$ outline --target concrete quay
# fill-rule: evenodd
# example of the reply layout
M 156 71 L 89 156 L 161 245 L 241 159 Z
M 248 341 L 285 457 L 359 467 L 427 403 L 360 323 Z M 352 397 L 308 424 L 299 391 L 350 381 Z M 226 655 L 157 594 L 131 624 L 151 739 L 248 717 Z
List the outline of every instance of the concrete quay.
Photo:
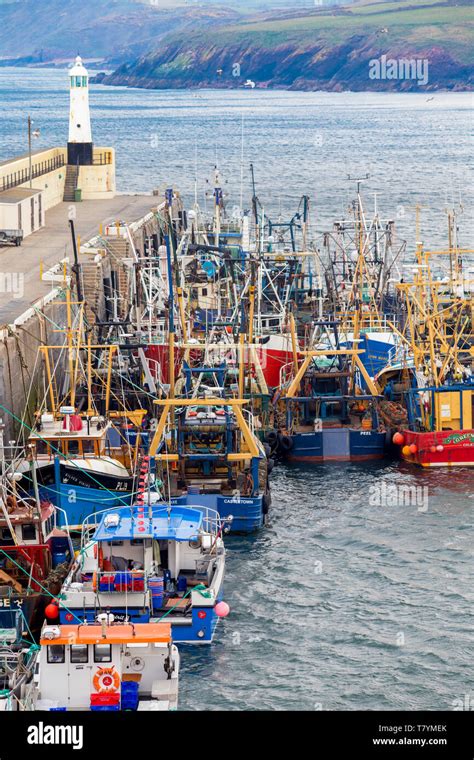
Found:
M 51 283 L 40 281 L 40 269 L 47 270 L 66 257 L 73 261 L 72 243 L 69 222 L 69 210 L 71 205 L 75 205 L 75 231 L 83 243 L 98 234 L 100 225 L 112 224 L 117 221 L 123 221 L 129 224 L 142 218 L 157 204 L 157 198 L 151 195 L 117 195 L 113 199 L 89 200 L 74 204 L 62 202 L 54 206 L 46 212 L 46 226 L 25 238 L 21 247 L 9 246 L 0 246 L 0 326 L 10 325 L 35 303 L 51 291 Z M 8 293 L 8 285 L 11 280 L 12 286 Z

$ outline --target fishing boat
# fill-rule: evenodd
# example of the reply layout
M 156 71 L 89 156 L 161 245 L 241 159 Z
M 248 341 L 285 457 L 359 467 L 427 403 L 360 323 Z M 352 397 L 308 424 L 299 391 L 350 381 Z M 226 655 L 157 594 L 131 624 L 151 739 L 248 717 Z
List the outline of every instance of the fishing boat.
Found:
M 23 615 L 20 609 L 1 608 L 0 613 L 0 712 L 15 711 L 22 709 L 22 699 L 24 691 L 32 681 L 35 671 L 39 648 L 35 643 L 25 639 L 25 627 Z
M 270 494 L 268 464 L 265 448 L 255 433 L 255 417 L 250 413 L 247 422 L 241 407 L 249 401 L 243 397 L 245 388 L 245 339 L 247 334 L 245 312 L 242 304 L 237 348 L 238 358 L 238 382 L 236 386 L 237 398 L 226 397 L 223 378 L 228 368 L 220 365 L 191 365 L 183 361 L 181 378 L 175 379 L 175 348 L 174 287 L 170 285 L 169 299 L 170 303 L 169 315 L 170 381 L 166 396 L 154 402 L 162 408 L 148 452 L 153 461 L 166 500 L 175 505 L 204 505 L 216 511 L 223 520 L 232 517 L 231 528 L 233 532 L 251 532 L 261 527 L 270 506 Z M 227 352 L 232 346 L 220 346 L 188 339 L 181 288 L 178 282 L 176 286 L 183 342 L 178 348 L 180 352 L 193 351 L 198 358 L 200 350 L 224 348 Z M 167 235 L 168 283 L 172 283 L 171 253 L 173 248 L 172 235 Z M 214 377 L 214 387 L 199 392 L 199 384 L 205 374 Z M 252 348 L 252 327 L 249 328 L 249 344 Z M 253 325 L 252 304 L 248 324 Z M 193 375 L 197 384 L 192 386 Z M 253 358 L 258 367 L 258 357 Z
M 253 430 L 252 414 L 247 423 L 242 407 L 249 402 L 242 398 L 224 398 L 211 395 L 205 398 L 171 398 L 155 401 L 162 409 L 149 450 L 150 456 L 155 459 L 158 476 L 163 484 L 164 496 L 173 504 L 184 506 L 204 505 L 217 512 L 222 520 L 231 518 L 231 532 L 248 533 L 262 527 L 270 506 L 270 491 L 268 477 L 268 464 L 265 449 Z
M 117 623 L 112 614 L 103 613 L 91 624 L 52 625 L 45 624 L 41 633 L 37 672 L 24 697 L 25 709 L 41 711 L 164 711 L 177 709 L 180 658 L 177 647 L 173 644 L 170 623 Z
M 111 436 L 113 429 L 112 421 L 100 415 L 80 414 L 73 406 L 61 406 L 56 413 L 42 413 L 28 439 L 28 444 L 33 452 L 35 471 L 40 497 L 52 500 L 60 509 L 61 523 L 65 515 L 71 530 L 79 530 L 83 520 L 94 506 L 99 509 L 127 504 L 131 501 L 136 483 L 136 477 L 124 463 L 122 450 L 119 445 L 115 451 L 116 456 L 111 456 Z M 25 460 L 16 470 L 32 488 L 31 468 Z M 129 449 L 129 445 L 125 443 L 124 448 Z
M 159 622 L 163 618 L 171 624 L 173 640 L 188 643 L 211 643 L 221 610 L 218 606 L 222 596 L 225 565 L 225 552 L 223 540 L 225 525 L 216 513 L 205 507 L 187 507 L 155 503 L 105 511 L 97 525 L 97 515 L 92 515 L 84 523 L 79 555 L 62 587 L 59 614 L 60 623 L 70 624 L 74 621 L 93 622 L 102 610 L 113 612 L 116 621 L 139 623 Z
M 79 305 L 77 316 L 73 316 L 70 290 L 66 290 L 67 309 L 69 316 L 65 345 L 42 345 L 39 352 L 45 368 L 45 394 L 30 426 L 22 421 L 22 434 L 26 436 L 23 457 L 17 457 L 15 477 L 21 477 L 20 486 L 32 496 L 38 491 L 40 500 L 52 502 L 58 509 L 58 525 L 64 525 L 66 520 L 70 530 L 79 530 L 83 520 L 92 510 L 132 503 L 136 481 L 136 474 L 142 452 L 142 423 L 147 413 L 147 408 L 136 408 L 137 393 L 129 394 L 128 378 L 122 370 L 123 359 L 117 344 L 94 344 L 83 332 L 83 302 Z M 68 357 L 67 363 L 63 357 L 66 352 Z
M 474 337 L 472 320 L 474 284 L 471 273 L 463 262 L 469 261 L 472 251 L 458 248 L 451 236 L 449 250 L 426 251 L 420 243 L 417 249 L 417 265 L 413 280 L 399 285 L 406 303 L 407 320 L 406 329 L 402 336 L 411 357 L 411 382 L 403 393 L 403 401 L 407 414 L 407 423 L 399 426 L 393 436 L 394 443 L 399 445 L 402 458 L 407 462 L 425 467 L 437 467 L 474 466 L 474 376 L 473 371 Z
M 0 612 L 6 610 L 19 610 L 23 623 L 23 628 L 31 637 L 38 633 L 43 622 L 45 609 L 59 592 L 63 581 L 67 574 L 74 556 L 70 536 L 56 525 L 57 513 L 55 507 L 49 502 L 38 503 L 15 490 L 9 490 L 0 496 Z
M 427 386 L 421 389 L 411 389 L 407 395 L 408 413 L 408 427 L 394 434 L 394 442 L 401 446 L 401 454 L 405 461 L 425 467 L 456 466 L 474 466 L 474 378 L 466 383 L 456 383 L 437 386 Z M 417 410 L 422 411 L 418 417 Z
M 378 404 L 380 397 L 377 388 L 368 374 L 361 360 L 357 349 L 321 347 L 307 352 L 301 366 L 295 365 L 291 381 L 281 388 L 276 415 L 280 415 L 281 423 L 278 439 L 278 447 L 281 455 L 290 461 L 314 462 L 361 461 L 380 459 L 385 455 L 386 431 L 379 414 Z M 355 382 L 356 368 L 364 379 L 369 389 L 366 393 Z

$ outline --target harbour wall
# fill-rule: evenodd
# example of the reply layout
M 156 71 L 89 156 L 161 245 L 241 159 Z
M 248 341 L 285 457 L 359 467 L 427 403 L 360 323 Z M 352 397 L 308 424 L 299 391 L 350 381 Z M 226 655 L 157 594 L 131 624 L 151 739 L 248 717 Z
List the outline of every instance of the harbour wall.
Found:
M 66 306 L 60 292 L 52 292 L 51 296 L 38 303 L 14 324 L 2 328 L 0 335 L 0 406 L 0 416 L 5 426 L 5 446 L 11 440 L 17 440 L 22 426 L 20 420 L 31 426 L 34 411 L 44 396 L 44 363 L 39 351 L 40 345 L 57 345 L 61 343 L 61 334 L 57 332 L 57 325 L 64 325 L 66 317 Z
M 42 191 L 45 212 L 62 201 L 64 196 L 67 170 L 67 147 L 54 147 L 48 149 L 32 152 L 32 187 Z M 115 150 L 110 147 L 94 147 L 93 156 L 93 166 L 80 166 L 77 186 L 82 192 L 82 200 L 95 200 L 114 197 L 116 191 L 115 168 Z M 0 164 L 0 192 L 16 187 L 29 188 L 29 155 L 25 154 Z

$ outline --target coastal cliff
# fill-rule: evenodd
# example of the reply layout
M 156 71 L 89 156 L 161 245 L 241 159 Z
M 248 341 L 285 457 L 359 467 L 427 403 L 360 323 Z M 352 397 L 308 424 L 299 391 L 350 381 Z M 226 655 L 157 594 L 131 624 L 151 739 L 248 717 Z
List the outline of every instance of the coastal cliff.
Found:
M 191 33 L 166 35 L 154 51 L 120 66 L 112 74 L 98 78 L 105 84 L 149 88 L 242 87 L 248 79 L 255 82 L 256 87 L 338 91 L 345 90 L 464 90 L 473 88 L 473 70 L 469 52 L 472 41 L 472 9 L 467 5 L 444 3 L 411 4 L 403 3 L 368 4 L 305 13 L 281 14 L 276 18 L 248 19 L 207 31 L 198 29 Z M 371 74 L 371 61 L 383 58 L 387 60 L 418 60 L 427 62 L 428 76 L 391 76 L 387 66 L 378 77 Z

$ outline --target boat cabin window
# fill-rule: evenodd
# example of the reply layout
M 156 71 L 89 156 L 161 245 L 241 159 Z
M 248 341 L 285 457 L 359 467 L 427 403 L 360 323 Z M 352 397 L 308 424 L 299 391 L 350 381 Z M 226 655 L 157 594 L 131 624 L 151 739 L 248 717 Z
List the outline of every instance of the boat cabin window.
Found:
M 51 533 L 54 527 L 54 518 L 52 514 L 43 524 L 43 533 L 45 538 Z
M 83 454 L 94 454 L 95 452 L 95 442 L 93 441 L 89 441 L 83 440 L 82 443 Z
M 23 524 L 21 527 L 22 536 L 22 540 L 26 541 L 35 540 L 36 538 L 36 529 L 34 524 Z
M 48 445 L 45 441 L 39 440 L 37 441 L 36 442 L 36 452 L 41 455 L 50 454 L 50 449 Z
M 143 544 L 143 539 L 131 539 L 130 542 L 131 546 L 142 546 Z
M 124 542 L 121 540 L 114 540 L 109 542 L 111 546 L 123 546 Z
M 74 664 L 81 664 L 88 663 L 88 645 L 71 645 L 70 652 L 70 662 Z
M 79 441 L 63 441 L 62 449 L 64 456 L 68 456 L 68 454 L 79 454 Z
M 99 663 L 110 663 L 112 658 L 111 655 L 111 645 L 107 644 L 95 644 L 94 647 L 94 662 Z
M 11 542 L 13 542 L 13 538 L 11 533 L 9 529 L 7 528 L 3 528 L 0 533 L 1 537 L 2 543 L 10 541 Z
M 65 645 L 48 645 L 47 648 L 47 659 L 48 663 L 53 664 L 59 664 L 65 662 Z

